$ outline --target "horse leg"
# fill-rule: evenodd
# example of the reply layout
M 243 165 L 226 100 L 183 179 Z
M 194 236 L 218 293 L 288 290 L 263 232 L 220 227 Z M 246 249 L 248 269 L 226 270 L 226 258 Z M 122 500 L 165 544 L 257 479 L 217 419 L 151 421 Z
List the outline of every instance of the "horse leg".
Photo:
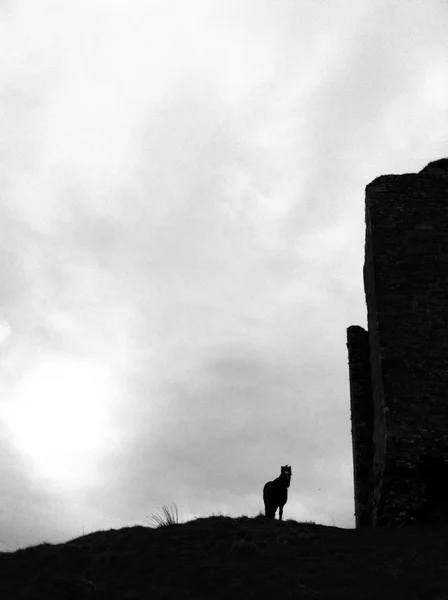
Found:
M 279 508 L 279 520 L 282 521 L 283 509 L 283 505 L 280 505 Z

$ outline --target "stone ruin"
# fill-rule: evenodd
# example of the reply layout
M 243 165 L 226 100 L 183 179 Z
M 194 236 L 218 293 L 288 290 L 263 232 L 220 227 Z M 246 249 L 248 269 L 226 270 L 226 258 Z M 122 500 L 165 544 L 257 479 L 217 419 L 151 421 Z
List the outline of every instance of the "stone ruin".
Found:
M 400 525 L 422 520 L 448 517 L 448 158 L 430 163 L 417 174 L 379 176 L 366 187 L 365 210 L 366 232 L 364 274 L 368 331 L 358 326 L 349 326 L 347 332 L 354 467 L 356 527 Z

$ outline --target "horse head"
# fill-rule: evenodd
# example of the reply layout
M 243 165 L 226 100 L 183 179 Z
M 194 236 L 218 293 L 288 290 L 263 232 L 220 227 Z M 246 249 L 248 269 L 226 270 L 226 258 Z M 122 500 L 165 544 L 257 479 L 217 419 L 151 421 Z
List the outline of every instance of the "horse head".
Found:
M 282 476 L 286 479 L 287 485 L 288 488 L 290 486 L 290 482 L 292 475 L 292 473 L 291 466 L 286 465 L 281 467 L 281 476 Z

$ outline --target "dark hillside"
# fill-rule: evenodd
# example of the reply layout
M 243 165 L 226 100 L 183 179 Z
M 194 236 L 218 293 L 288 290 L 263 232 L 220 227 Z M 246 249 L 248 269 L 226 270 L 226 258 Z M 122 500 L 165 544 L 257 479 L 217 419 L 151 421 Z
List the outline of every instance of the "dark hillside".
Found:
M 348 530 L 292 521 L 271 521 L 262 517 L 246 518 L 212 517 L 155 529 L 140 526 L 92 533 L 58 545 L 45 544 L 0 555 L 0 597 L 5 600 L 36 599 L 78 599 L 87 598 L 127 600 L 136 599 L 214 599 L 304 598 L 340 600 L 355 599 L 405 599 L 440 600 L 448 598 L 448 522 L 442 520 L 398 529 L 372 529 Z

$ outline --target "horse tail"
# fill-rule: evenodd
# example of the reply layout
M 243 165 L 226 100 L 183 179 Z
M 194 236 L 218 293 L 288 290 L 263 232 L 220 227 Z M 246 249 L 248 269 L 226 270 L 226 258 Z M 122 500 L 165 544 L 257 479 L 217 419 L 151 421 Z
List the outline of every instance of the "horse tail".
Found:
M 266 517 L 275 519 L 275 515 L 277 508 L 275 501 L 273 503 L 272 497 L 272 493 L 270 493 L 272 486 L 273 482 L 269 482 L 264 485 L 263 491 L 263 497 L 265 508 L 265 515 Z

